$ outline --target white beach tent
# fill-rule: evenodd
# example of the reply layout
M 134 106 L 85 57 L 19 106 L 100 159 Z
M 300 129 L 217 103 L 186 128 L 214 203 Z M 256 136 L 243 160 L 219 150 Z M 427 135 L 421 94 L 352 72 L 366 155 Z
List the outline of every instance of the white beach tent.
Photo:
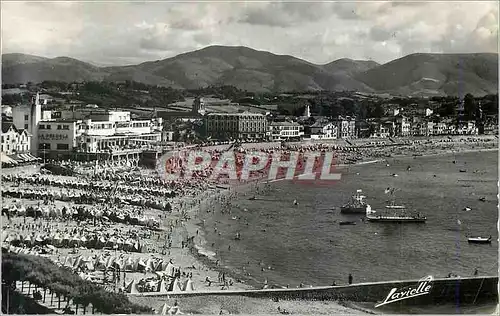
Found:
M 190 277 L 186 283 L 186 285 L 184 291 L 189 292 L 193 292 L 194 290 L 194 284 Z
M 136 265 L 132 257 L 129 257 L 126 261 L 124 267 L 125 270 L 128 271 L 135 271 L 136 269 Z
M 165 271 L 167 275 L 167 276 L 172 277 L 174 276 L 175 267 L 170 260 L 169 263 L 168 262 L 166 269 L 165 267 Z
M 79 267 L 81 263 L 82 257 L 81 255 L 80 255 L 76 257 L 73 265 L 73 269 L 74 267 L 75 269 Z
M 132 294 L 137 294 L 139 293 L 136 287 L 136 282 L 137 281 L 133 280 L 125 287 L 125 292 Z
M 74 265 L 74 259 L 68 256 L 66 259 L 66 260 L 64 264 L 65 267 L 73 267 Z
M 123 270 L 124 266 L 123 260 L 122 258 L 118 258 L 114 263 L 114 265 L 118 267 L 121 270 Z
M 161 311 L 161 315 L 168 315 L 168 311 L 170 310 L 170 306 L 167 305 L 167 303 L 164 303 L 164 304 Z
M 107 261 L 106 266 L 107 270 L 108 269 L 112 267 L 114 262 L 116 258 L 114 256 L 110 256 Z
M 173 281 L 173 286 L 172 291 L 173 293 L 177 293 L 182 292 L 181 284 L 178 278 L 175 278 L 174 283 Z
M 149 258 L 146 262 L 145 266 L 145 270 L 148 272 L 150 272 L 155 271 L 155 270 L 153 266 L 153 262 L 151 258 Z
M 155 261 L 154 265 L 153 263 L 154 269 L 154 271 L 162 271 L 162 267 L 163 261 L 162 259 Z
M 143 258 L 139 258 L 137 261 L 137 270 L 144 270 L 146 267 L 146 265 L 142 259 Z
M 88 258 L 84 259 L 84 264 L 88 270 L 92 271 L 96 270 L 95 269 L 94 263 L 92 257 L 89 256 Z
M 168 292 L 167 283 L 165 280 L 161 280 L 160 282 L 159 291 L 161 293 L 166 293 Z
M 104 269 L 106 265 L 106 259 L 101 255 L 95 259 L 94 264 L 95 269 Z

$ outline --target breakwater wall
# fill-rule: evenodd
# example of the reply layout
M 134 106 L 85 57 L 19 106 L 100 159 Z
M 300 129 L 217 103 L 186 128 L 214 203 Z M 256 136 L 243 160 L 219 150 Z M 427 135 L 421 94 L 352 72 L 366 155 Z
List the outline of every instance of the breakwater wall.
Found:
M 376 282 L 337 286 L 285 289 L 272 289 L 237 291 L 224 290 L 218 291 L 163 293 L 155 292 L 133 294 L 140 296 L 154 297 L 168 296 L 172 298 L 177 297 L 208 296 L 218 295 L 223 296 L 240 296 L 271 299 L 275 298 L 289 300 L 299 299 L 304 300 L 346 300 L 356 302 L 383 302 L 392 289 L 402 290 L 406 288 L 417 288 L 419 280 L 404 280 L 400 281 Z M 454 303 L 462 305 L 498 301 L 498 277 L 472 277 L 470 278 L 445 278 L 432 280 L 430 290 L 428 294 L 403 300 L 405 304 L 433 304 Z

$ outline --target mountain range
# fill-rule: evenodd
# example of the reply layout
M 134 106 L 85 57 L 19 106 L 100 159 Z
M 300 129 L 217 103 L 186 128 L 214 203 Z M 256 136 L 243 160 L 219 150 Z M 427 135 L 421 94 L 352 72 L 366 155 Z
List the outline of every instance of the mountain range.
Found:
M 468 93 L 478 96 L 498 92 L 498 54 L 492 53 L 460 54 L 411 54 L 382 65 L 373 61 L 344 59 L 339 59 L 324 65 L 318 65 L 289 55 L 278 55 L 245 47 L 210 46 L 203 49 L 182 54 L 166 59 L 127 66 L 100 67 L 68 57 L 49 58 L 15 53 L 2 55 L 2 83 L 10 83 L 41 82 L 47 80 L 71 82 L 76 81 L 117 81 L 132 80 L 148 84 L 166 86 L 179 89 L 194 89 L 214 85 L 231 85 L 244 90 L 259 92 L 311 91 L 317 90 L 342 91 L 348 90 L 369 93 L 387 93 L 397 95 L 462 95 Z

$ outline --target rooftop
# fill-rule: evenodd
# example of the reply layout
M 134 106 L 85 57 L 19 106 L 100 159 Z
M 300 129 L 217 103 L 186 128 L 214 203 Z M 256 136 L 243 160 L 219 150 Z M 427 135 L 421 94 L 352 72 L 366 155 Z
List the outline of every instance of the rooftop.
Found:
M 284 121 L 275 121 L 270 123 L 271 126 L 300 126 L 300 124 L 296 122 Z

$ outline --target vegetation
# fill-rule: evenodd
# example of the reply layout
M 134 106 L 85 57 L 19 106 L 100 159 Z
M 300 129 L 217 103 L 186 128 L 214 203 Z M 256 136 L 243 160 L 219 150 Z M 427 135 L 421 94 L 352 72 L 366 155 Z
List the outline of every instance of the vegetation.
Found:
M 371 118 L 380 118 L 387 114 L 390 107 L 413 108 L 424 108 L 429 106 L 429 102 L 434 104 L 433 108 L 434 112 L 442 117 L 455 117 L 458 106 L 463 101 L 465 109 L 464 119 L 474 119 L 478 114 L 480 104 L 484 115 L 489 116 L 498 115 L 498 94 L 485 96 L 477 98 L 468 93 L 462 101 L 457 97 L 434 97 L 430 98 L 400 97 L 385 99 L 374 96 L 366 97 L 360 97 L 352 92 L 331 92 L 327 91 L 295 92 L 277 94 L 248 92 L 232 86 L 210 86 L 205 88 L 188 90 L 179 90 L 132 81 L 116 82 L 97 82 L 69 83 L 53 81 L 45 81 L 37 85 L 27 85 L 26 90 L 31 93 L 41 90 L 55 97 L 52 105 L 63 104 L 78 100 L 84 104 L 95 104 L 103 108 L 119 107 L 124 108 L 134 108 L 141 107 L 153 109 L 158 108 L 165 108 L 169 104 L 197 96 L 211 96 L 222 99 L 228 99 L 234 102 L 251 105 L 273 104 L 278 106 L 277 115 L 301 116 L 308 104 L 313 115 L 324 116 L 351 115 L 360 119 Z M 29 93 L 6 95 L 2 96 L 2 104 L 16 104 L 29 102 Z M 3 89 L 19 87 L 14 85 L 3 85 Z
M 10 287 L 17 281 L 27 281 L 40 287 L 48 289 L 57 294 L 72 298 L 74 303 L 79 305 L 86 306 L 91 303 L 95 310 L 102 313 L 109 314 L 152 313 L 150 308 L 131 303 L 124 294 L 110 292 L 95 284 L 80 278 L 72 272 L 58 266 L 48 259 L 42 257 L 23 255 L 8 253 L 2 253 L 2 282 Z

